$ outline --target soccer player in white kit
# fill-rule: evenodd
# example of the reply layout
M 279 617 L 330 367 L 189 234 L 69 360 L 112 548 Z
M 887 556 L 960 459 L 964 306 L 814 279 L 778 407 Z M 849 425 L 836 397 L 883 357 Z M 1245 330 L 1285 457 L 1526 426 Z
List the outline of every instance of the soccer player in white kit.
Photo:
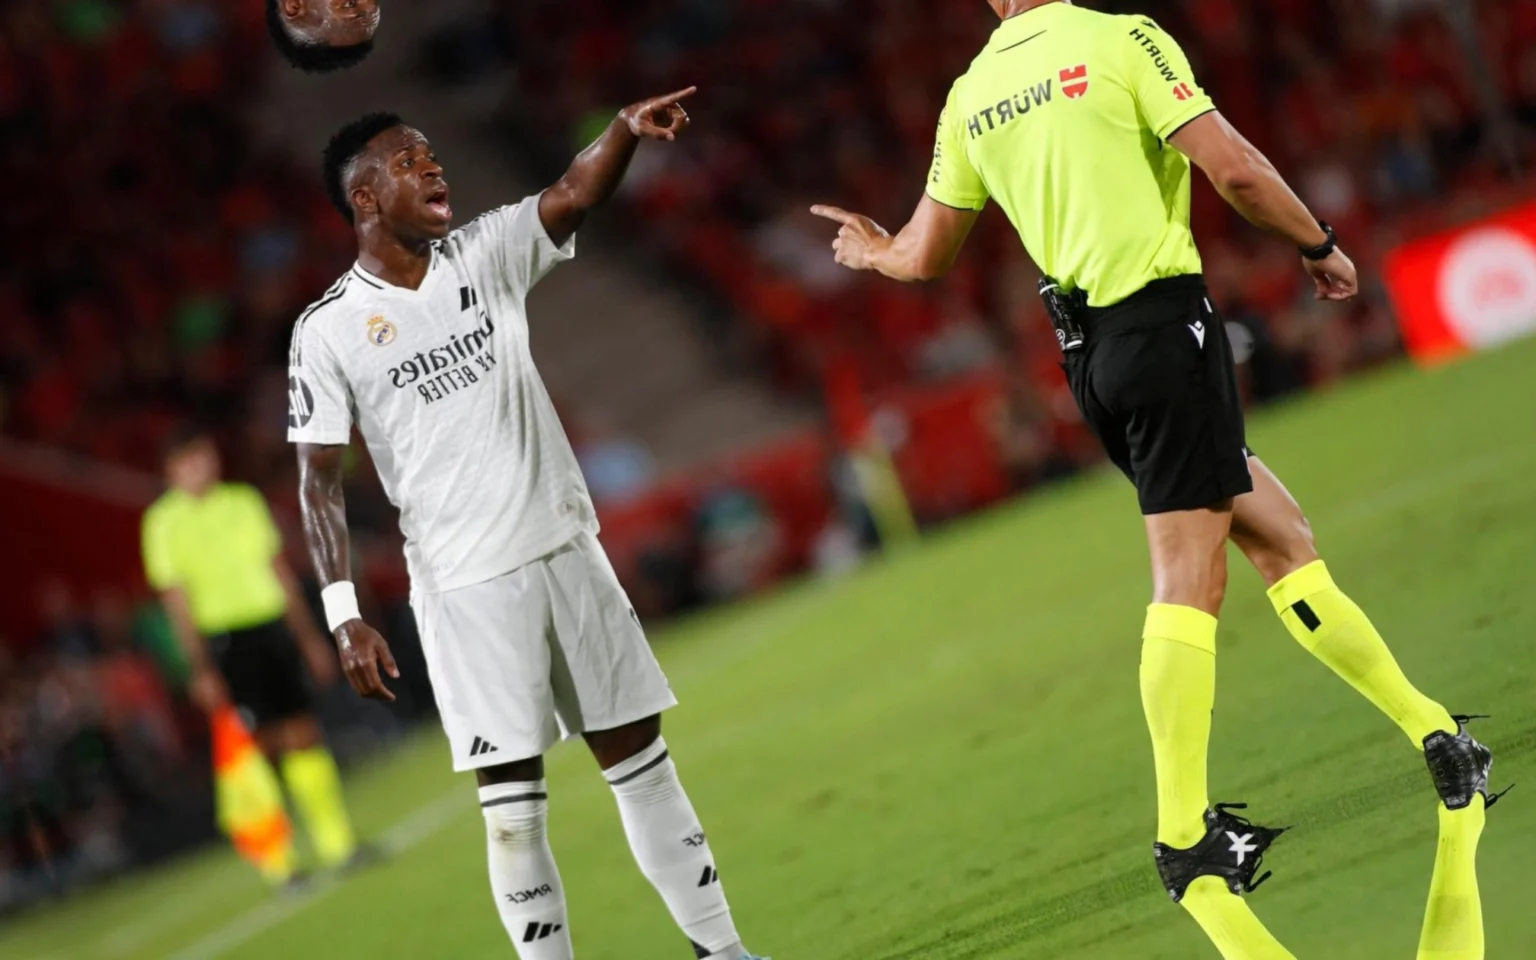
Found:
M 393 115 L 372 114 L 342 128 L 325 151 L 325 177 L 333 201 L 357 232 L 358 263 L 297 320 L 290 349 L 290 440 L 298 445 L 305 532 L 345 674 L 358 694 L 393 700 L 380 672 L 399 677 L 386 641 L 360 618 L 350 574 L 342 479 L 344 454 L 354 425 L 362 432 L 388 497 L 399 508 L 415 611 L 431 680 L 457 772 L 475 770 L 488 835 L 490 879 L 500 916 L 522 960 L 566 960 L 573 957 L 564 894 L 546 834 L 547 805 L 542 756 L 563 735 L 583 734 L 612 787 L 634 856 L 700 957 L 750 960 L 734 927 L 714 857 L 661 736 L 660 712 L 677 703 L 597 538 L 597 519 L 576 460 L 530 354 L 525 296 L 548 271 L 574 254 L 574 234 L 589 211 L 617 188 L 641 138 L 672 141 L 689 123 L 680 101 L 691 89 L 627 107 L 553 187 L 452 231 L 448 185 L 425 137 Z

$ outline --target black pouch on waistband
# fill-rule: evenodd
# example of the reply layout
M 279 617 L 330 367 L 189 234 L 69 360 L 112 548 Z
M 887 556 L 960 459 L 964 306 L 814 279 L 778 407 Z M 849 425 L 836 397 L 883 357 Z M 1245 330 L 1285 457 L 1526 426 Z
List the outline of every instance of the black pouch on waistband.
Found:
M 1042 277 L 1039 282 L 1039 292 L 1057 336 L 1060 348 L 1066 353 L 1082 349 L 1086 342 L 1083 322 L 1087 309 L 1087 298 L 1082 291 L 1065 291 L 1053 277 Z

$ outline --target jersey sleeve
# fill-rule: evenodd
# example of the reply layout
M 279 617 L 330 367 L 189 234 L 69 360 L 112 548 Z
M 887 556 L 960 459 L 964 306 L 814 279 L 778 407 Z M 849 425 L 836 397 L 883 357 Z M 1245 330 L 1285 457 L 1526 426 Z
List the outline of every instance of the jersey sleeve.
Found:
M 341 445 L 349 443 L 352 424 L 352 397 L 344 373 L 319 328 L 319 321 L 312 316 L 300 320 L 294 331 L 289 362 L 289 407 L 288 438 L 291 443 Z
M 170 542 L 169 532 L 164 513 L 156 506 L 146 511 L 141 523 L 141 548 L 146 580 L 150 587 L 158 592 L 178 587 L 181 578 L 176 568 Z
M 949 207 L 978 212 L 984 208 L 989 195 L 981 178 L 972 165 L 964 148 L 964 123 L 957 106 L 956 87 L 952 87 L 946 105 L 939 118 L 931 167 L 925 192 L 934 200 Z
M 568 238 L 565 244 L 556 247 L 539 217 L 539 195 L 534 195 L 514 204 L 489 212 L 461 230 L 460 246 L 471 260 L 489 260 L 499 274 L 505 278 L 514 294 L 526 294 L 556 266 L 575 257 L 575 236 Z
M 1123 17 L 1126 33 L 1124 53 L 1127 81 L 1147 128 L 1160 139 L 1165 140 L 1180 128 L 1196 118 L 1216 109 L 1213 100 L 1198 84 L 1187 56 L 1177 42 L 1146 16 Z

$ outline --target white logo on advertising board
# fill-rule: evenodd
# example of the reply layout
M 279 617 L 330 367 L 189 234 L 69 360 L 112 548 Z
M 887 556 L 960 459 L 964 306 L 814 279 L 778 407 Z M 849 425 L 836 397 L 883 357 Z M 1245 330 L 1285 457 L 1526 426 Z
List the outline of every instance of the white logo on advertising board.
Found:
M 1508 228 L 1491 227 L 1471 231 L 1451 247 L 1442 261 L 1437 287 L 1441 312 L 1467 345 L 1478 348 L 1492 347 L 1536 331 L 1536 243 Z

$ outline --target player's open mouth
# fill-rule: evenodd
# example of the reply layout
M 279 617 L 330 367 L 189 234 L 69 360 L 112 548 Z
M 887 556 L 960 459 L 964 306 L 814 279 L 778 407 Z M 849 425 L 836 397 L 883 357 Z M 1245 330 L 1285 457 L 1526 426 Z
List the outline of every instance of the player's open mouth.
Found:
M 432 212 L 446 221 L 452 221 L 452 209 L 449 203 L 449 189 L 445 186 L 437 189 L 430 193 L 426 199 L 426 205 Z

